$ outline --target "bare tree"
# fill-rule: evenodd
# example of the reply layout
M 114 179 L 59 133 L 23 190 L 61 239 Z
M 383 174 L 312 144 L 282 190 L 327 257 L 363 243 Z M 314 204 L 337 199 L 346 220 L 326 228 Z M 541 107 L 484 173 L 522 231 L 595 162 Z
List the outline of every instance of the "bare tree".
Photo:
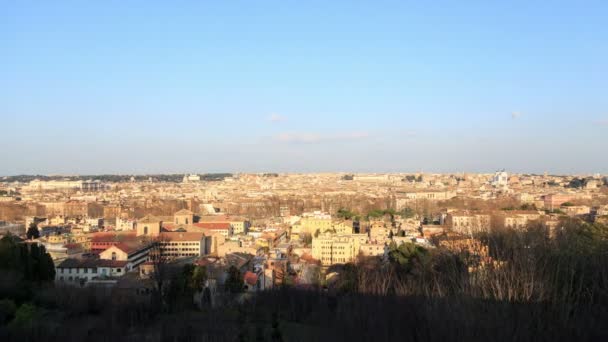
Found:
M 169 256 L 167 250 L 167 244 L 169 240 L 167 237 L 159 236 L 149 241 L 152 245 L 149 255 L 149 260 L 153 267 L 153 271 L 151 278 L 154 282 L 155 286 L 154 293 L 154 299 L 155 303 L 159 309 L 165 308 L 167 306 L 166 295 L 167 284 L 170 278 L 168 262 L 169 262 Z

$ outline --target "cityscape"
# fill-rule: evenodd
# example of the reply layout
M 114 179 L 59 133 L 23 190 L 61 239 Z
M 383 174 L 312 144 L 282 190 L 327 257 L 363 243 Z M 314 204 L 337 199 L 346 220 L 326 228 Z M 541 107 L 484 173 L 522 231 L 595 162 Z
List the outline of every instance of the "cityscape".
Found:
M 191 174 L 179 175 L 62 177 L 10 176 L 0 179 L 0 226 L 3 267 L 15 267 L 5 263 L 10 245 L 48 254 L 45 279 L 57 289 L 89 291 L 115 299 L 126 296 L 135 305 L 160 305 L 160 309 L 181 305 L 200 310 L 230 306 L 233 300 L 247 301 L 259 295 L 286 289 L 306 292 L 337 293 L 353 291 L 381 296 L 416 294 L 418 290 L 403 288 L 396 284 L 377 285 L 378 277 L 388 282 L 405 281 L 383 273 L 388 266 L 424 272 L 424 263 L 441 263 L 446 256 L 456 258 L 463 268 L 459 271 L 480 282 L 490 270 L 498 272 L 507 261 L 487 234 L 513 232 L 512 238 L 525 238 L 530 230 L 554 240 L 571 229 L 602 229 L 592 234 L 604 234 L 608 220 L 608 177 L 600 175 L 560 176 L 556 175 L 512 174 L 503 170 L 490 174 L 277 174 Z M 483 297 L 518 300 L 541 294 L 529 289 L 506 294 L 492 292 Z M 352 279 L 348 265 L 374 270 Z M 449 291 L 449 284 L 428 286 L 425 292 Z M 175 294 L 175 286 L 181 286 L 183 293 Z M 190 297 L 188 304 L 176 303 Z M 455 277 L 449 270 L 445 276 Z
M 123 342 L 498 341 L 608 341 L 608 29 L 607 1 L 431 1 L 193 1 L 10 1 L 0 5 L 0 341 Z

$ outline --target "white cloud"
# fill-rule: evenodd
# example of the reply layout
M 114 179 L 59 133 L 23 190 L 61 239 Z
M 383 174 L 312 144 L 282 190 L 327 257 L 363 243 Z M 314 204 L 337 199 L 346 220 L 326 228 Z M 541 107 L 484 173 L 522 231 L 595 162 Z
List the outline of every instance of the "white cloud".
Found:
M 513 120 L 514 120 L 520 117 L 521 116 L 521 112 L 515 111 L 511 113 L 511 116 Z
M 286 117 L 279 114 L 274 113 L 267 117 L 267 119 L 268 121 L 276 123 L 281 122 L 283 122 L 287 120 L 287 118 Z
M 302 133 L 286 132 L 277 135 L 274 140 L 279 142 L 288 143 L 310 144 L 326 142 L 353 141 L 369 138 L 370 134 L 366 132 L 349 132 L 328 134 L 310 133 Z

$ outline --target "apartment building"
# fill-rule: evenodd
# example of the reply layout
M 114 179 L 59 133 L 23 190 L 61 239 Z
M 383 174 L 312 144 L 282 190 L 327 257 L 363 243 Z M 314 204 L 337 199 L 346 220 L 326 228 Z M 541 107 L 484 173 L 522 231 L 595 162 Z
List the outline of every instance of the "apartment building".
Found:
M 570 194 L 548 194 L 550 195 L 546 195 L 543 197 L 544 203 L 544 208 L 551 210 L 559 209 L 561 205 L 574 199 L 575 199 L 575 196 Z
M 334 235 L 327 233 L 314 238 L 312 242 L 312 254 L 313 258 L 321 261 L 323 266 L 353 262 L 359 254 L 361 250 L 361 245 L 365 244 L 368 238 L 366 234 Z
M 199 224 L 210 224 L 217 223 L 226 224 L 230 225 L 230 231 L 229 235 L 237 234 L 247 234 L 251 225 L 250 221 L 245 218 L 236 216 L 220 215 L 208 215 L 200 217 Z
M 466 211 L 455 211 L 447 214 L 445 221 L 446 226 L 455 232 L 468 235 L 477 232 L 487 230 L 491 228 L 491 216 L 489 213 L 485 213 Z
M 527 227 L 532 221 L 536 221 L 540 219 L 543 215 L 537 211 L 505 211 L 497 214 L 497 225 L 501 225 L 507 228 L 520 229 Z
M 111 278 L 120 277 L 127 273 L 127 261 L 96 259 L 81 259 L 67 258 L 56 266 L 55 282 L 59 284 L 74 286 L 86 286 L 90 283 L 99 280 Z
M 190 257 L 198 257 L 209 253 L 206 249 L 207 244 L 205 242 L 206 238 L 204 233 L 196 232 L 162 232 L 158 239 L 161 246 L 161 251 L 163 255 L 171 259 Z
M 153 243 L 151 242 L 146 243 L 142 242 L 137 242 L 133 243 L 119 243 L 108 248 L 99 254 L 99 258 L 103 260 L 125 261 L 127 262 L 125 266 L 128 271 L 136 268 L 148 260 L 149 255 L 153 247 Z

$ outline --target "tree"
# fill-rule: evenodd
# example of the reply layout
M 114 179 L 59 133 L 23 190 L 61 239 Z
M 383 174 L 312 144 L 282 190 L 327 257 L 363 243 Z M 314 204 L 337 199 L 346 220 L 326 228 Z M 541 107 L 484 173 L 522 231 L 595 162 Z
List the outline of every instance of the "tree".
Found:
M 416 176 L 414 175 L 407 175 L 404 180 L 411 182 L 415 182 L 416 180 Z
M 25 280 L 38 283 L 51 281 L 54 280 L 55 274 L 54 264 L 51 257 L 46 251 L 44 246 L 33 243 L 17 243 L 13 236 L 7 235 L 0 240 L 0 270 L 11 271 L 17 274 Z
M 234 266 L 230 266 L 228 270 L 228 274 L 227 278 L 225 282 L 225 288 L 228 292 L 233 293 L 239 293 L 243 291 L 243 279 L 241 274 L 239 270 Z
M 12 326 L 19 327 L 23 328 L 34 322 L 40 315 L 40 311 L 34 304 L 25 303 L 20 306 L 15 313 L 15 317 L 11 323 Z
M 302 241 L 306 246 L 310 246 L 312 242 L 312 235 L 308 233 L 304 233 L 306 234 L 302 234 Z
M 350 219 L 356 216 L 356 214 L 344 208 L 342 208 L 338 210 L 336 216 L 340 218 L 346 219 Z
M 37 239 L 40 237 L 40 233 L 39 231 L 36 223 L 32 222 L 29 226 L 27 231 L 26 234 L 28 240 Z
M 190 282 L 190 286 L 193 290 L 198 292 L 202 290 L 206 281 L 208 277 L 207 272 L 207 268 L 204 266 L 195 266 L 191 276 Z
M 164 250 L 164 247 L 167 240 L 160 237 L 151 242 L 152 247 L 149 253 L 149 260 L 152 264 L 153 268 L 153 272 L 150 278 L 155 282 L 155 287 L 153 295 L 158 309 L 163 309 L 167 307 L 167 301 L 165 297 L 167 296 L 166 287 L 170 277 L 168 264 L 169 260 Z
M 576 177 L 573 179 L 572 179 L 566 187 L 571 188 L 581 188 L 585 186 L 587 182 L 587 180 Z
M 397 264 L 401 266 L 405 266 L 408 270 L 411 268 L 413 261 L 421 258 L 427 253 L 426 249 L 412 243 L 403 243 L 397 246 L 395 242 L 392 242 L 389 247 L 389 260 L 393 263 Z
M 400 213 L 404 218 L 411 218 L 415 216 L 415 213 L 413 209 L 409 207 L 405 207 Z

